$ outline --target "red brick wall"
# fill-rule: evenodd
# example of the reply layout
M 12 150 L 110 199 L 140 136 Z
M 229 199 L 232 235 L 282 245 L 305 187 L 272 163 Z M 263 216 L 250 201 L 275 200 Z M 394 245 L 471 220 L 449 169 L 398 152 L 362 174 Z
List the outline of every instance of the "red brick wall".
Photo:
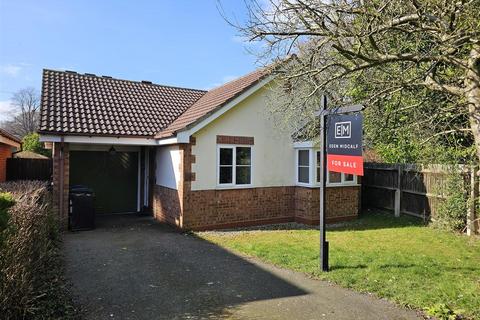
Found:
M 195 174 L 192 170 L 191 164 L 195 162 L 195 156 L 191 154 L 191 146 L 195 144 L 194 137 L 189 144 L 179 145 L 181 152 L 182 161 L 180 167 L 181 176 L 178 191 L 160 186 L 154 186 L 154 216 L 157 220 L 169 223 L 183 229 L 202 230 L 294 221 L 310 224 L 319 224 L 319 188 L 310 188 L 294 186 L 216 190 L 191 190 L 191 181 L 195 181 Z M 327 188 L 327 198 L 326 219 L 328 223 L 356 218 L 359 208 L 360 186 L 336 187 Z
M 358 214 L 359 210 L 359 206 L 360 186 L 341 187 L 327 187 L 326 192 L 326 222 L 333 222 L 355 218 Z M 319 224 L 319 204 L 320 188 L 310 188 L 297 186 L 295 192 L 295 217 L 298 222 L 310 224 Z
M 269 187 L 265 188 L 254 188 L 242 189 L 191 191 L 185 200 L 188 204 L 187 209 L 184 213 L 184 228 L 189 229 L 209 229 L 261 224 L 292 221 L 294 220 L 294 207 L 295 187 Z
M 171 224 L 181 228 L 183 226 L 182 215 L 182 206 L 179 191 L 163 186 L 155 185 L 153 191 L 153 214 L 155 219 L 159 221 Z
M 153 216 L 157 220 L 171 224 L 180 228 L 184 228 L 184 214 L 185 210 L 184 206 L 189 204 L 185 201 L 191 189 L 191 183 L 195 178 L 195 174 L 191 172 L 191 164 L 195 162 L 195 158 L 191 153 L 191 145 L 195 145 L 195 138 L 191 136 L 190 144 L 182 144 L 178 145 L 180 150 L 180 156 L 182 160 L 180 164 L 180 181 L 178 185 L 178 190 L 173 189 L 159 185 L 155 185 L 153 189 Z
M 63 158 L 61 155 L 61 143 L 54 143 L 52 155 L 53 161 L 53 201 L 55 209 L 57 210 L 62 223 L 66 230 L 68 226 L 68 212 L 69 176 L 69 145 L 65 142 L 63 149 Z M 61 188 L 60 187 L 60 178 L 61 164 L 62 160 L 64 163 L 64 169 L 63 192 L 63 196 L 61 200 L 60 195 Z M 64 201 L 63 202 L 63 210 L 61 211 L 60 201 Z
M 0 144 L 0 182 L 4 182 L 6 179 L 6 159 L 11 157 L 12 151 L 11 153 L 12 148 L 11 146 L 1 143 Z
M 217 190 L 190 191 L 186 197 L 182 199 L 179 191 L 160 186 L 154 186 L 154 216 L 157 220 L 171 224 L 184 229 L 201 230 L 236 227 L 295 221 L 302 223 L 315 225 L 319 223 L 319 188 L 294 187 L 277 187 Z M 359 205 L 359 193 L 360 187 L 336 187 L 327 189 L 327 212 L 326 221 L 330 223 L 353 219 L 357 217 Z
M 216 140 L 218 145 L 219 144 L 230 144 L 249 145 L 254 145 L 254 137 L 237 136 L 233 136 L 217 135 Z

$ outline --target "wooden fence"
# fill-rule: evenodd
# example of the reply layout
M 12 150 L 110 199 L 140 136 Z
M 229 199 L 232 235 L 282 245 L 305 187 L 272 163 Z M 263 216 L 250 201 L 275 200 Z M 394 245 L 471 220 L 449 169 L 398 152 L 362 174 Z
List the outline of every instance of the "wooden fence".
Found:
M 370 163 L 364 163 L 364 177 L 362 177 L 362 206 L 380 208 L 390 210 L 398 216 L 402 213 L 419 217 L 425 220 L 434 218 L 439 205 L 445 198 L 446 177 L 452 169 L 461 171 L 464 178 L 464 191 L 470 199 L 475 199 L 470 204 L 467 214 L 467 233 L 474 233 L 478 228 L 478 213 L 476 207 L 479 186 L 475 174 L 477 167 L 457 166 L 450 168 L 439 165 L 424 166 Z
M 7 180 L 50 180 L 52 176 L 52 159 L 36 159 L 14 158 L 8 158 L 7 161 L 6 172 L 7 170 Z

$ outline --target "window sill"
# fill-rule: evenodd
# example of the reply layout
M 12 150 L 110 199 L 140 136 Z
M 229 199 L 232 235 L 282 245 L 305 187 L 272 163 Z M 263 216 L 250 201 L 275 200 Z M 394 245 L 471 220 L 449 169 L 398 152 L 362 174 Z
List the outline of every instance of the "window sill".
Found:
M 357 183 L 352 183 L 350 184 L 328 184 L 327 183 L 326 188 L 345 187 L 359 187 L 362 185 Z M 300 187 L 313 188 L 320 188 L 321 186 L 317 184 L 306 184 L 296 183 L 295 185 Z
M 215 188 L 215 190 L 220 190 L 237 189 L 244 189 L 253 188 L 253 186 L 252 184 L 244 185 L 235 185 L 232 184 L 228 185 L 217 185 Z
M 327 188 L 334 187 L 348 187 L 357 186 L 361 186 L 361 184 L 355 183 L 341 183 L 337 184 L 333 183 L 330 183 L 326 185 Z
M 308 183 L 304 183 L 298 182 L 294 185 L 304 187 L 315 187 L 315 185 Z

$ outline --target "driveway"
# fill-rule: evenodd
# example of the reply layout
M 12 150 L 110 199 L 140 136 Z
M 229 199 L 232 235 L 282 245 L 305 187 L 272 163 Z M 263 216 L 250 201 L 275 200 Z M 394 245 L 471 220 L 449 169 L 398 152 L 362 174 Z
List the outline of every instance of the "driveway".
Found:
M 170 227 L 154 222 L 151 217 L 140 217 L 133 215 L 117 215 L 100 219 L 98 229 L 91 231 L 67 233 L 64 238 L 67 275 L 72 284 L 72 292 L 76 301 L 82 308 L 87 319 L 371 319 L 420 319 L 414 311 L 399 308 L 386 301 L 350 291 L 325 282 L 311 279 L 302 274 L 278 268 L 237 255 L 194 236 L 180 233 Z

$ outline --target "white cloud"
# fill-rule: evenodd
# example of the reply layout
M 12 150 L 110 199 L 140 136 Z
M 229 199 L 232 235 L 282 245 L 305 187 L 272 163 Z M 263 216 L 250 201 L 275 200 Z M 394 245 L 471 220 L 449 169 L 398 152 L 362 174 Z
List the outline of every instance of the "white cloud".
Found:
M 21 63 L 10 64 L 0 65 L 0 74 L 9 75 L 7 76 L 15 77 L 19 76 L 22 71 L 26 68 L 31 66 L 31 64 L 23 62 L 19 62 Z
M 0 101 L 0 121 L 4 121 L 9 119 L 14 112 L 15 111 L 15 107 L 13 107 L 10 100 L 3 100 L 5 101 Z
M 0 72 L 7 75 L 14 77 L 18 76 L 18 75 L 22 69 L 23 68 L 19 65 L 14 65 L 10 64 L 8 65 L 4 65 L 0 66 Z

